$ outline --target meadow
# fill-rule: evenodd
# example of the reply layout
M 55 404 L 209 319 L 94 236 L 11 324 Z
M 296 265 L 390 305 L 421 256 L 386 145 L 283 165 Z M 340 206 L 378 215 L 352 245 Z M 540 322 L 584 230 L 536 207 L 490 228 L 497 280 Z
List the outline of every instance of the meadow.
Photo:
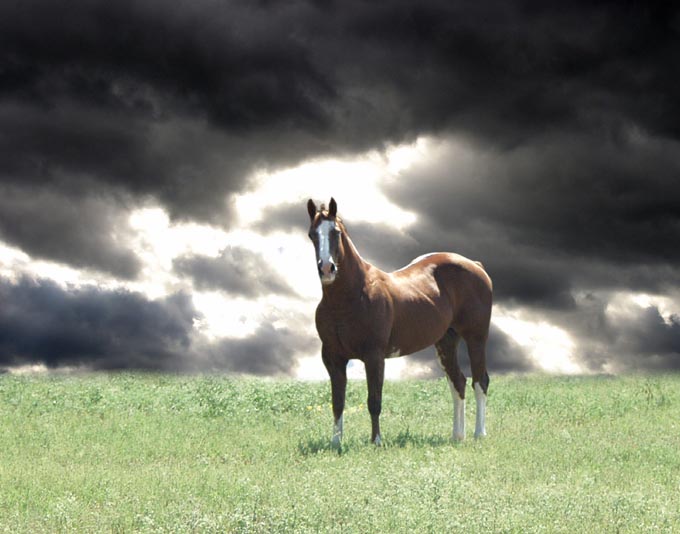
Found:
M 573 377 L 492 377 L 487 416 L 487 439 L 473 440 L 474 402 L 467 402 L 468 438 L 464 443 L 450 443 L 452 409 L 445 380 L 385 382 L 382 420 L 384 446 L 378 449 L 369 443 L 370 423 L 365 404 L 365 382 L 349 382 L 343 447 L 339 453 L 328 446 L 332 424 L 328 383 L 144 374 L 98 374 L 74 376 L 17 376 L 0 374 L 0 532 L 569 532 L 680 532 L 680 376 Z

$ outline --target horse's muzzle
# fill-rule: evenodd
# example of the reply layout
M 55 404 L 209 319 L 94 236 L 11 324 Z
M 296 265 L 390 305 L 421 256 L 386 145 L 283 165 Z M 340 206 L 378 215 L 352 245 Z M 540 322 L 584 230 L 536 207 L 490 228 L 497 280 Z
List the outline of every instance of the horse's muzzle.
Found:
M 324 261 L 320 259 L 317 264 L 319 273 L 320 279 L 323 285 L 331 284 L 335 279 L 337 272 L 337 267 L 335 263 L 332 259 L 329 261 Z

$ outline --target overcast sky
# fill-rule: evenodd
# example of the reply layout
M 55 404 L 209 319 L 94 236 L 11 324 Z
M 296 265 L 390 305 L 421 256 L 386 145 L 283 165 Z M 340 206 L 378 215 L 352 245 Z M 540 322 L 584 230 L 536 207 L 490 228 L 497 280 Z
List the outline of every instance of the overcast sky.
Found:
M 220 371 L 315 378 L 324 376 L 312 317 L 321 292 L 307 235 L 306 199 L 327 202 L 331 194 L 361 255 L 385 270 L 397 269 L 421 253 L 451 250 L 483 262 L 494 281 L 495 305 L 488 360 L 491 372 L 538 371 L 577 373 L 680 369 L 680 12 L 668 2 L 562 2 L 556 11 L 542 2 L 424 2 L 199 0 L 188 2 L 75 0 L 64 4 L 32 0 L 0 3 L 0 368 L 20 367 Z M 438 371 L 431 351 L 389 363 L 388 376 L 434 376 Z

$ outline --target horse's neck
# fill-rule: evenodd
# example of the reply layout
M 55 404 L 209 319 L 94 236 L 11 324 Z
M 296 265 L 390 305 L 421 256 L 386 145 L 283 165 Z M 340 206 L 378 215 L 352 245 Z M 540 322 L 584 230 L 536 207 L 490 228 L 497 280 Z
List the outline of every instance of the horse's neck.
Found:
M 358 296 L 365 283 L 367 267 L 370 265 L 362 259 L 353 243 L 345 231 L 342 231 L 342 237 L 343 253 L 339 263 L 339 271 L 335 282 L 329 286 L 324 286 L 324 291 L 328 297 L 347 299 Z

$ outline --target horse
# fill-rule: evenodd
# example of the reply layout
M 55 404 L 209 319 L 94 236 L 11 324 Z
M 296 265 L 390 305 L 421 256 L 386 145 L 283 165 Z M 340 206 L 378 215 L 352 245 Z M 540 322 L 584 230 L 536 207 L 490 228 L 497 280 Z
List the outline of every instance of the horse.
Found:
M 309 237 L 314 244 L 318 272 L 322 288 L 322 297 L 315 314 L 316 329 L 322 344 L 321 356 L 330 378 L 334 421 L 331 442 L 333 449 L 341 446 L 347 377 L 346 368 L 350 359 L 360 359 L 365 365 L 368 392 L 367 405 L 372 425 L 371 442 L 378 446 L 382 443 L 380 428 L 385 359 L 411 354 L 434 344 L 441 366 L 446 374 L 453 401 L 453 422 L 452 441 L 462 441 L 465 436 L 465 400 L 466 378 L 458 365 L 457 350 L 461 338 L 465 340 L 469 354 L 476 405 L 475 438 L 486 436 L 485 415 L 489 378 L 486 368 L 486 344 L 488 337 L 492 305 L 492 283 L 482 264 L 453 253 L 439 252 L 420 256 L 404 267 L 391 273 L 384 272 L 363 259 L 359 254 L 337 212 L 337 203 L 332 197 L 327 210 L 323 204 L 318 209 L 311 198 L 307 205 L 310 220 Z

